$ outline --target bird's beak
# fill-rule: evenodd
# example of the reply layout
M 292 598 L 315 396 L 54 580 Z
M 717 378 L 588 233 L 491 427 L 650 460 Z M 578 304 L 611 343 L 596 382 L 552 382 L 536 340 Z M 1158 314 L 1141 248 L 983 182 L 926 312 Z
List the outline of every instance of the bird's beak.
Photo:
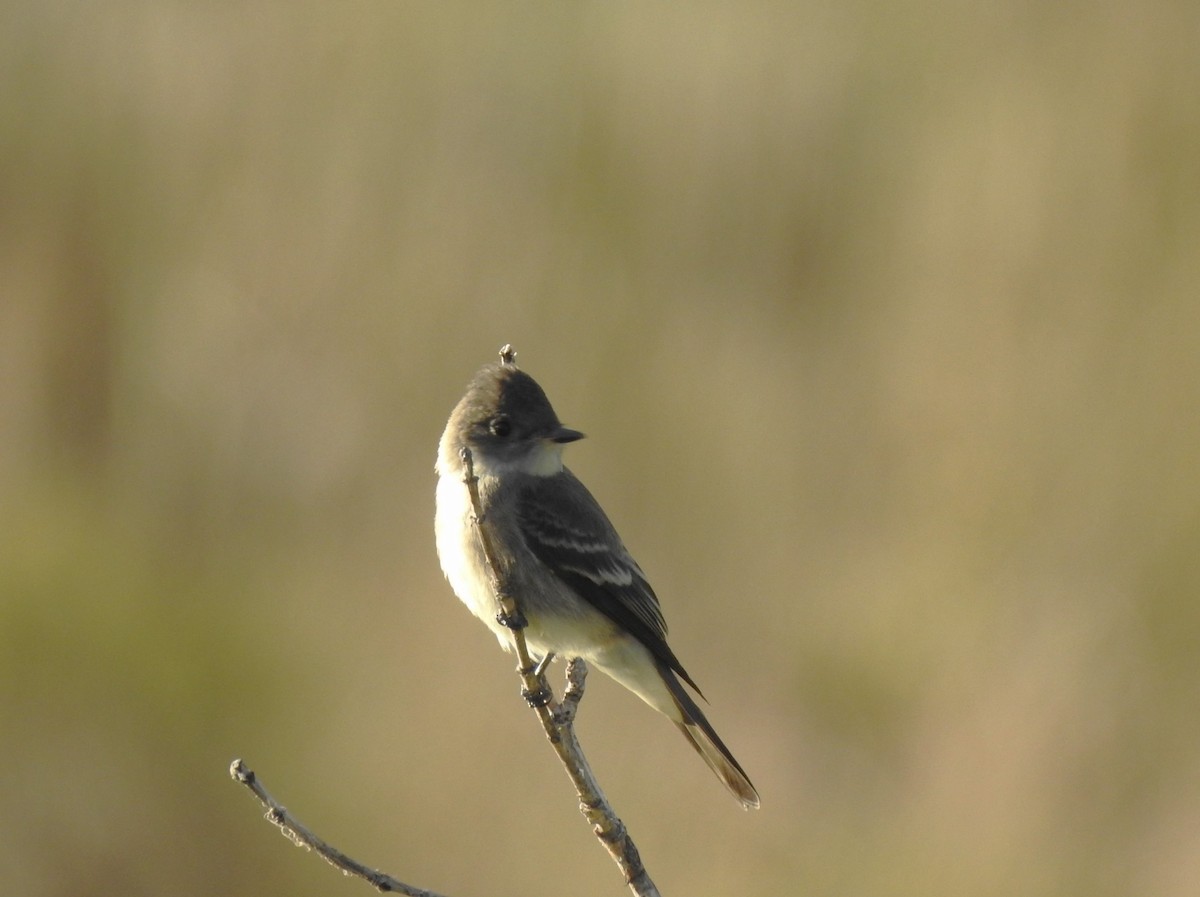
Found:
M 579 431 L 565 427 L 560 426 L 547 437 L 554 443 L 564 444 L 583 439 L 585 434 Z

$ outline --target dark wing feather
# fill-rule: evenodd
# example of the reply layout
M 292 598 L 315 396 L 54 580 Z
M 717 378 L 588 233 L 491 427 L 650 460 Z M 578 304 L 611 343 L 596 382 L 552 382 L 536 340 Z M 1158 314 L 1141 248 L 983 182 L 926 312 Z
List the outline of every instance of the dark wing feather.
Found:
M 666 643 L 666 625 L 656 596 L 642 571 L 626 549 L 601 507 L 582 483 L 565 468 L 561 474 L 554 477 L 531 477 L 519 494 L 517 515 L 523 535 L 532 553 L 572 590 L 634 637 L 700 693 L 696 686 Z

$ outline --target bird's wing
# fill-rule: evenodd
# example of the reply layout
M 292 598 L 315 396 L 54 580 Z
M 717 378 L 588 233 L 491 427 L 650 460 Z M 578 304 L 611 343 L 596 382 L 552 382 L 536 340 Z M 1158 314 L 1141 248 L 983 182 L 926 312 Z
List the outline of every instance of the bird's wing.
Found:
M 564 468 L 561 474 L 551 477 L 530 476 L 520 491 L 517 506 L 517 517 L 523 537 L 531 552 L 566 585 L 639 641 L 699 692 L 666 642 L 667 627 L 656 596 L 641 569 L 623 545 L 615 529 L 594 497 L 576 477 Z

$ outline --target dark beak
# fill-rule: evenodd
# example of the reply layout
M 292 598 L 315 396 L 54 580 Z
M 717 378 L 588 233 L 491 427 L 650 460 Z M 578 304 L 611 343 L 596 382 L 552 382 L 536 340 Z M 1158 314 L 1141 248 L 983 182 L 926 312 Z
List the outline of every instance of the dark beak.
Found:
M 579 431 L 561 426 L 550 434 L 549 439 L 555 443 L 564 444 L 583 439 L 585 434 Z

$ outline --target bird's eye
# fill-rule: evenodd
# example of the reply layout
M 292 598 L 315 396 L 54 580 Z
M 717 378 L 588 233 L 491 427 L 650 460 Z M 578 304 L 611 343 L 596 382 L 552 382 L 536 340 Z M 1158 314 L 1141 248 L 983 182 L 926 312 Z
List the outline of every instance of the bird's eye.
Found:
M 511 431 L 511 423 L 508 417 L 504 415 L 498 415 L 489 421 L 489 430 L 492 435 L 501 438 L 507 437 Z

